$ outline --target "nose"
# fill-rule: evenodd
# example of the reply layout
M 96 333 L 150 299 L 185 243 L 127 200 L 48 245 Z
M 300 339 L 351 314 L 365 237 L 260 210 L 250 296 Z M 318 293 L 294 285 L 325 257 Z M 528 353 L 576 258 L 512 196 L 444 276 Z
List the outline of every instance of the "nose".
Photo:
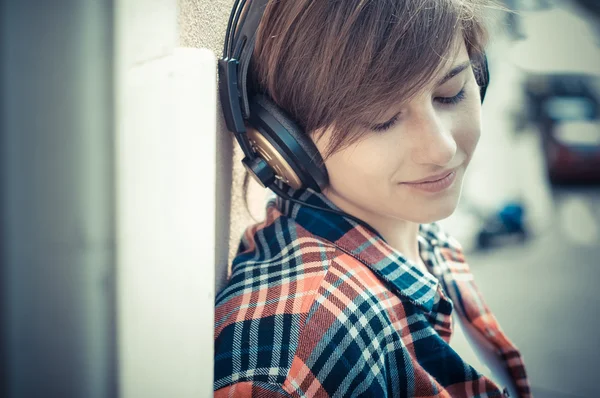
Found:
M 410 129 L 413 143 L 412 160 L 416 163 L 426 165 L 434 165 L 444 167 L 450 163 L 456 154 L 457 148 L 457 144 L 451 130 L 451 125 L 449 116 L 445 115 L 438 111 L 431 105 L 429 108 L 413 115 Z

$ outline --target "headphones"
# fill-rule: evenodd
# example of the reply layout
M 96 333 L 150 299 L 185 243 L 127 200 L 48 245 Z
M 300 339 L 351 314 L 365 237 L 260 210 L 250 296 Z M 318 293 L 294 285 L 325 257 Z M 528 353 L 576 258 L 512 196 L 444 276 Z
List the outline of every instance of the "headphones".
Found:
M 281 197 L 306 206 L 342 215 L 353 219 L 364 225 L 362 221 L 345 213 L 330 209 L 314 206 L 289 197 L 276 182 L 280 181 L 295 189 L 310 188 L 318 193 L 328 185 L 328 175 L 322 158 L 315 144 L 290 117 L 269 98 L 263 94 L 251 92 L 247 84 L 248 69 L 254 49 L 257 29 L 269 0 L 236 0 L 228 22 L 223 51 L 223 56 L 218 62 L 220 99 L 227 127 L 233 133 L 245 156 L 242 163 L 255 180 Z M 476 79 L 480 87 L 481 101 L 483 102 L 489 81 L 487 58 L 484 53 L 481 65 L 476 71 Z

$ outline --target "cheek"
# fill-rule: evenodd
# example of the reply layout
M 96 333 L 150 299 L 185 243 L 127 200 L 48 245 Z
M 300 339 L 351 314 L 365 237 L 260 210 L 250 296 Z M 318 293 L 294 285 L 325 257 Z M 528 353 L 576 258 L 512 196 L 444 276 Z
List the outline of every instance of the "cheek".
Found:
M 394 165 L 397 161 L 398 155 L 391 145 L 378 145 L 377 140 L 366 140 L 356 145 L 345 149 L 333 155 L 326 161 L 326 165 L 332 186 L 337 186 L 338 189 L 344 186 L 351 187 L 355 187 L 359 186 L 363 189 L 368 186 L 381 186 L 382 182 L 389 181 L 394 172 Z
M 472 123 L 472 125 L 467 126 L 463 131 L 459 140 L 459 144 L 460 146 L 469 158 L 474 152 L 480 139 L 481 131 L 479 123 L 476 125 Z
M 475 150 L 479 141 L 481 133 L 481 106 L 477 99 L 477 100 L 469 102 L 466 107 L 462 110 L 458 119 L 454 130 L 458 132 L 455 138 L 459 147 L 470 157 Z M 473 97 L 478 98 L 476 92 Z

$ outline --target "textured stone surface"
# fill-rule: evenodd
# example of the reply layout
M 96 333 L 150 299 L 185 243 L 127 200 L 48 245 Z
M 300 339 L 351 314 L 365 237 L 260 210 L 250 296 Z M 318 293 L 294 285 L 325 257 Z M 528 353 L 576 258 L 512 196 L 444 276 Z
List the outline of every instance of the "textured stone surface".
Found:
M 187 47 L 202 47 L 211 49 L 219 58 L 222 54 L 222 48 L 227 24 L 234 0 L 178 0 L 179 8 L 178 21 L 180 25 L 180 45 Z M 221 170 L 225 174 L 220 176 L 224 181 L 231 180 L 231 189 L 230 193 L 231 203 L 230 225 L 229 234 L 228 265 L 230 263 L 244 228 L 253 221 L 246 210 L 242 196 L 241 188 L 244 174 L 244 169 L 240 161 L 242 157 L 241 150 L 234 144 L 232 134 L 225 128 L 225 122 L 220 111 L 220 104 L 218 104 L 217 132 L 222 134 L 220 144 L 217 148 L 221 153 L 223 164 L 228 165 L 227 158 L 231 159 L 232 148 L 234 148 L 232 169 L 231 174 L 227 175 L 228 170 Z M 216 260 L 219 261 L 219 253 Z

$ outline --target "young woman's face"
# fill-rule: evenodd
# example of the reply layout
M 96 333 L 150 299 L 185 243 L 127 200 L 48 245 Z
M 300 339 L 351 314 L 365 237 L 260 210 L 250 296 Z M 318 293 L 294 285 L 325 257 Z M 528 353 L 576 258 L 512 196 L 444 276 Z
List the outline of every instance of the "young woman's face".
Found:
M 383 120 L 373 120 L 373 126 L 390 127 L 380 131 L 366 129 L 364 139 L 332 155 L 325 163 L 329 176 L 330 185 L 324 190 L 324 194 L 344 211 L 357 216 L 368 222 L 374 218 L 396 219 L 420 223 L 428 223 L 448 217 L 456 208 L 460 196 L 464 174 L 480 137 L 480 94 L 470 63 L 466 47 L 463 42 L 453 60 L 434 80 L 430 85 L 402 107 L 391 109 Z M 322 154 L 328 143 L 330 133 L 326 131 L 316 144 Z M 413 182 L 439 180 L 435 182 L 418 184 Z M 452 70 L 456 75 L 444 80 Z

